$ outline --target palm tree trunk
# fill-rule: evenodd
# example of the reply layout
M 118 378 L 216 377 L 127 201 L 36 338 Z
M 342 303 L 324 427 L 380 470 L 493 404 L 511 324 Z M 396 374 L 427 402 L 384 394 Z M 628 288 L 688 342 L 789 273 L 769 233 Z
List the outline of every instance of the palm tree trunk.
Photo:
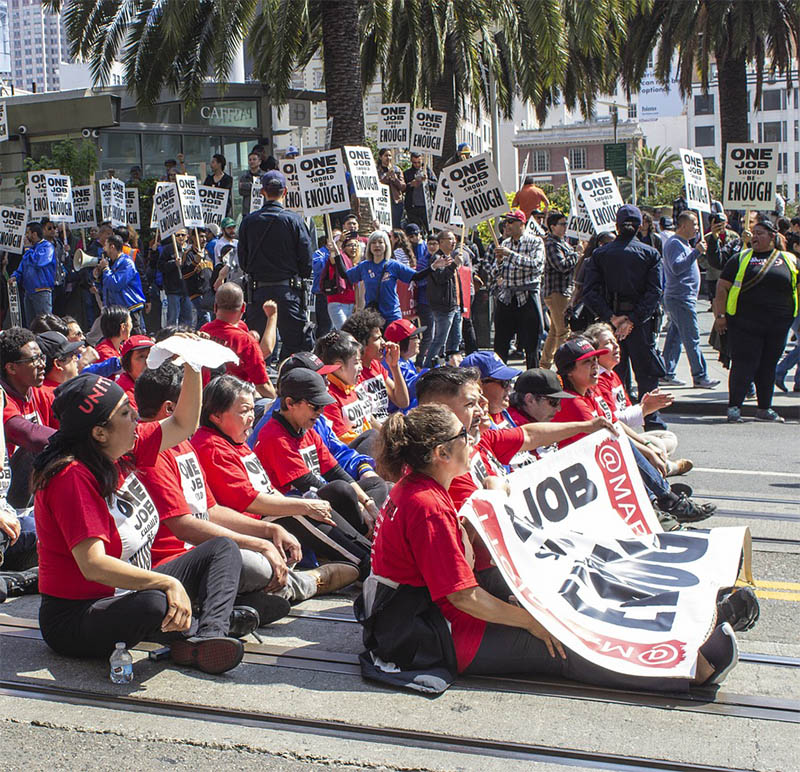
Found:
M 717 53 L 721 151 L 720 166 L 723 171 L 723 187 L 727 143 L 740 143 L 748 141 L 748 110 L 746 54 L 743 50 L 735 54 Z
M 442 167 L 456 153 L 456 135 L 459 119 L 459 114 L 455 100 L 454 71 L 454 45 L 449 34 L 445 40 L 445 51 L 444 66 L 441 78 L 434 85 L 431 90 L 431 107 L 436 110 L 446 112 L 447 116 L 443 147 L 442 156 L 434 159 L 434 172 L 438 175 Z
M 357 0 L 324 0 L 321 5 L 323 36 L 323 55 L 327 111 L 328 117 L 333 119 L 331 147 L 335 148 L 344 145 L 365 145 L 365 132 L 363 102 L 361 90 L 361 67 L 360 63 L 358 30 L 359 20 Z

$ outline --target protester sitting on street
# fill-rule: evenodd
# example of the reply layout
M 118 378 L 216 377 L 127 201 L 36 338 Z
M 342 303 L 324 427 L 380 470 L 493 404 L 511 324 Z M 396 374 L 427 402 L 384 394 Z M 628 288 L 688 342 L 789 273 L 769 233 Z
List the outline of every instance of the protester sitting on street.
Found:
M 116 383 L 123 389 L 133 410 L 138 411 L 138 407 L 134 391 L 136 381 L 146 369 L 146 364 L 150 349 L 156 341 L 146 335 L 134 335 L 123 344 L 120 350 L 120 360 L 123 372 L 116 378 Z
M 341 331 L 350 333 L 361 346 L 361 360 L 362 368 L 358 378 L 357 388 L 362 398 L 371 405 L 370 421 L 381 423 L 388 415 L 389 400 L 401 409 L 409 406 L 409 395 L 400 366 L 399 346 L 395 343 L 387 343 L 384 339 L 381 331 L 384 326 L 384 320 L 379 313 L 370 307 L 351 316 L 343 326 Z M 386 360 L 386 368 L 380 361 Z
M 497 571 L 480 581 L 475 574 L 462 527 L 448 492 L 456 479 L 469 473 L 472 440 L 467 426 L 452 411 L 441 405 L 424 405 L 407 414 L 393 413 L 381 430 L 380 468 L 393 478 L 400 478 L 377 524 L 373 553 L 373 572 L 359 601 L 362 622 L 372 634 L 374 646 L 369 670 L 372 677 L 399 682 L 406 670 L 431 670 L 437 667 L 449 672 L 449 683 L 457 673 L 480 675 L 526 672 L 558 676 L 614 688 L 671 691 L 688 689 L 689 680 L 634 677 L 613 672 L 590 663 L 562 645 L 527 610 L 507 602 L 512 593 Z M 732 628 L 725 622 L 714 630 L 698 654 L 695 683 L 719 683 L 738 660 L 738 649 Z M 395 608 L 415 609 L 402 619 L 391 618 Z M 454 654 L 437 660 L 436 654 L 455 650 Z M 380 663 L 392 662 L 391 672 Z M 404 635 L 396 636 L 400 624 Z
M 324 592 L 331 592 L 353 581 L 357 575 L 356 568 L 346 564 L 329 564 L 303 573 L 291 569 L 301 558 L 301 546 L 296 539 L 278 524 L 257 520 L 217 503 L 209 487 L 199 460 L 188 440 L 178 445 L 160 453 L 155 464 L 139 473 L 159 512 L 160 526 L 152 546 L 153 565 L 157 566 L 195 546 L 217 537 L 227 537 L 234 541 L 241 550 L 242 566 L 236 604 L 252 607 L 259 613 L 260 627 L 285 616 L 292 605 Z M 179 397 L 183 373 L 175 364 L 165 363 L 156 370 L 146 370 L 137 381 L 136 389 L 142 421 L 161 421 L 171 413 Z
M 252 384 L 259 396 L 271 399 L 275 399 L 275 391 L 268 375 L 263 351 L 260 344 L 255 341 L 243 320 L 246 307 L 242 290 L 238 283 L 226 282 L 216 291 L 214 307 L 215 319 L 200 328 L 200 332 L 206 333 L 213 340 L 231 349 L 239 358 L 239 363 L 227 363 L 226 372 Z M 267 316 L 268 322 L 262 337 L 262 344 L 274 345 L 275 319 L 265 306 L 264 311 Z
M 131 258 L 123 252 L 123 239 L 113 233 L 106 239 L 103 256 L 93 270 L 94 276 L 100 287 L 104 307 L 116 305 L 126 308 L 131 316 L 132 324 L 132 334 L 141 334 L 144 330 L 142 315 L 145 299 L 140 276 Z
M 414 362 L 419 352 L 420 336 L 426 330 L 424 326 L 417 327 L 410 321 L 406 319 L 399 319 L 387 325 L 384 336 L 388 343 L 396 343 L 399 347 L 400 358 L 399 363 L 399 368 L 406 385 L 409 397 L 409 404 L 407 408 L 398 408 L 390 399 L 389 404 L 389 413 L 395 412 L 399 410 L 406 412 L 417 405 L 415 386 L 416 381 L 426 369 L 419 371 Z M 382 365 L 387 368 L 385 359 Z
M 752 229 L 752 248 L 744 249 L 725 264 L 717 284 L 717 293 L 714 301 L 715 327 L 720 334 L 727 333 L 730 358 L 728 422 L 742 423 L 741 409 L 749 384 L 755 383 L 758 400 L 756 420 L 777 423 L 785 422 L 771 407 L 775 383 L 776 366 L 784 350 L 788 331 L 798 311 L 799 284 L 797 261 L 793 254 L 775 249 L 776 228 L 767 218 L 757 222 Z
M 201 463 L 214 498 L 223 506 L 249 514 L 252 518 L 276 520 L 299 540 L 305 552 L 314 553 L 329 560 L 342 561 L 358 566 L 362 577 L 367 574 L 369 562 L 369 543 L 332 509 L 328 501 L 309 497 L 297 498 L 284 496 L 276 491 L 258 458 L 246 443 L 254 421 L 253 386 L 230 375 L 215 377 L 204 389 L 200 428 L 192 438 L 191 443 Z
M 201 377 L 185 364 L 183 389 L 171 416 L 162 421 L 139 425 L 122 389 L 110 380 L 84 373 L 59 388 L 53 405 L 61 425 L 44 452 L 35 459 L 33 480 L 40 566 L 39 587 L 42 597 L 39 619 L 43 640 L 58 653 L 74 657 L 107 657 L 120 641 L 130 648 L 142 640 L 170 641 L 172 661 L 216 674 L 235 667 L 243 657 L 242 642 L 228 635 L 241 566 L 240 550 L 229 539 L 214 539 L 152 571 L 150 548 L 158 527 L 158 511 L 136 475 L 136 467 L 153 466 L 160 452 L 188 438 L 198 425 Z M 193 605 L 200 611 L 193 621 Z
M 69 342 L 67 338 L 59 332 L 49 331 L 36 335 L 36 341 L 42 353 L 45 357 L 45 377 L 41 388 L 52 394 L 59 385 L 77 376 L 79 372 L 78 356 L 83 344 L 79 342 Z
M 105 306 L 100 317 L 100 330 L 103 337 L 95 348 L 99 357 L 98 361 L 102 362 L 107 359 L 120 356 L 121 345 L 129 338 L 132 332 L 132 320 L 126 307 L 118 305 Z
M 55 284 L 56 262 L 55 250 L 53 244 L 44 238 L 41 223 L 31 222 L 26 227 L 25 242 L 28 247 L 24 252 L 20 264 L 8 279 L 9 284 L 19 284 L 24 292 L 22 303 L 25 321 L 29 324 L 39 313 L 52 313 L 53 289 Z
M 481 389 L 488 402 L 488 413 L 492 423 L 492 428 L 504 428 L 511 424 L 506 413 L 509 403 L 509 395 L 513 380 L 521 374 L 521 370 L 506 365 L 494 351 L 477 351 L 465 357 L 459 365 L 463 368 L 475 368 L 480 372 Z

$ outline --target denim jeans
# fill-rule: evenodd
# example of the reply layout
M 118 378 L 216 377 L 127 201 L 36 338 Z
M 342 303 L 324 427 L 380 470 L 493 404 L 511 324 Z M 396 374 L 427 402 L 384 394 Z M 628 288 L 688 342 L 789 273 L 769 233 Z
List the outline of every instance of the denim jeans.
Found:
M 440 311 L 432 309 L 433 331 L 431 344 L 426 354 L 423 367 L 430 367 L 432 359 L 442 351 L 446 354 L 456 351 L 460 348 L 461 340 L 461 313 L 459 308 L 448 311 Z
M 196 313 L 196 329 L 198 329 L 205 324 L 211 322 L 213 318 L 212 312 L 201 307 L 202 297 L 196 297 L 191 301 Z
M 796 366 L 794 378 L 794 383 L 796 387 L 800 387 L 800 342 L 798 342 L 793 349 L 783 356 L 776 368 L 776 378 L 784 379 L 792 368 Z
M 674 376 L 682 345 L 686 349 L 686 353 L 690 363 L 692 377 L 695 384 L 707 377 L 707 366 L 700 347 L 700 338 L 696 310 L 696 304 L 694 299 L 679 299 L 665 297 L 663 303 L 670 320 L 663 351 L 663 356 L 668 376 Z
M 23 300 L 23 306 L 26 326 L 30 327 L 31 322 L 39 315 L 46 313 L 52 313 L 52 290 L 43 290 L 38 292 L 25 292 Z
M 639 470 L 646 488 L 651 493 L 658 499 L 670 494 L 671 488 L 665 479 L 637 448 L 632 445 L 631 448 Z
M 353 313 L 355 308 L 354 304 L 350 304 L 334 302 L 328 302 L 328 313 L 334 329 L 338 330 Z
M 193 327 L 194 309 L 192 303 L 187 295 L 173 294 L 167 294 L 167 318 L 166 322 L 167 326 L 179 324 L 186 325 Z

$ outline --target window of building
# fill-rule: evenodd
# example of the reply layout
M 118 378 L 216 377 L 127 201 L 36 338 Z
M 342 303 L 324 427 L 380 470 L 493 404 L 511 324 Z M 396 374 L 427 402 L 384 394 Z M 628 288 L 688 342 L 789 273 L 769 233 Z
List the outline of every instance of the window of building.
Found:
M 776 121 L 774 122 L 766 122 L 759 124 L 759 142 L 770 143 L 780 142 L 782 138 L 781 127 L 781 122 Z
M 635 119 L 637 116 L 637 104 L 633 103 L 628 103 L 627 115 L 629 119 Z
M 715 145 L 715 127 L 713 126 L 699 126 L 695 127 L 695 147 L 706 147 Z
M 160 178 L 165 174 L 164 161 L 171 159 L 176 159 L 177 155 L 182 152 L 181 147 L 181 137 L 177 135 L 165 134 L 141 134 L 143 163 L 143 176 Z M 186 159 L 192 161 L 198 159 Z
M 312 73 L 312 84 L 314 89 L 319 89 L 322 87 L 323 79 L 323 72 L 322 68 L 315 68 Z
M 586 149 L 581 147 L 582 148 L 570 148 L 568 151 L 568 156 L 571 168 L 574 169 L 586 169 Z
M 539 172 L 546 172 L 550 171 L 550 150 L 535 150 L 532 155 L 532 164 L 533 166 L 532 171 Z
M 313 117 L 316 119 L 326 119 L 327 115 L 327 108 L 325 102 L 314 103 L 313 112 Z
M 101 170 L 115 169 L 119 177 L 126 175 L 132 165 L 141 165 L 140 138 L 137 133 L 111 132 L 101 132 L 99 140 L 99 165 Z M 158 174 L 153 176 L 161 176 L 164 172 L 162 160 L 162 167 L 158 170 Z
M 795 151 L 794 156 L 794 173 L 796 174 L 800 173 L 800 152 Z
M 794 120 L 794 140 L 795 142 L 800 141 L 800 121 L 796 120 Z
M 185 162 L 187 173 L 198 177 L 201 183 L 210 171 L 210 159 L 213 154 L 221 152 L 220 145 L 220 137 L 204 135 L 183 135 L 183 152 L 185 156 Z M 230 173 L 226 165 L 226 172 Z
M 788 160 L 788 153 L 786 152 L 782 152 L 784 153 L 780 154 L 782 157 L 782 164 L 784 172 L 788 174 L 789 173 Z
M 291 87 L 294 89 L 305 89 L 305 84 L 304 73 L 301 71 L 292 74 L 291 81 Z
M 796 110 L 798 109 L 799 93 L 800 90 L 796 87 L 794 88 L 793 89 L 793 95 L 794 109 Z
M 795 201 L 796 201 L 800 200 L 800 183 L 795 183 Z
M 696 115 L 714 115 L 714 94 L 698 94 L 694 96 L 694 109 Z

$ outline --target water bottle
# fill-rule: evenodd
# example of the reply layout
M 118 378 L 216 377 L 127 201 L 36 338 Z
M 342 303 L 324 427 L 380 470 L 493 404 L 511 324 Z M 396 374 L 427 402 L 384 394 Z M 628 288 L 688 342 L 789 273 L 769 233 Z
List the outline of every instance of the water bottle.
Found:
M 133 679 L 133 663 L 131 654 L 127 651 L 125 642 L 118 642 L 114 651 L 110 657 L 110 678 L 113 683 L 118 684 L 130 683 Z

